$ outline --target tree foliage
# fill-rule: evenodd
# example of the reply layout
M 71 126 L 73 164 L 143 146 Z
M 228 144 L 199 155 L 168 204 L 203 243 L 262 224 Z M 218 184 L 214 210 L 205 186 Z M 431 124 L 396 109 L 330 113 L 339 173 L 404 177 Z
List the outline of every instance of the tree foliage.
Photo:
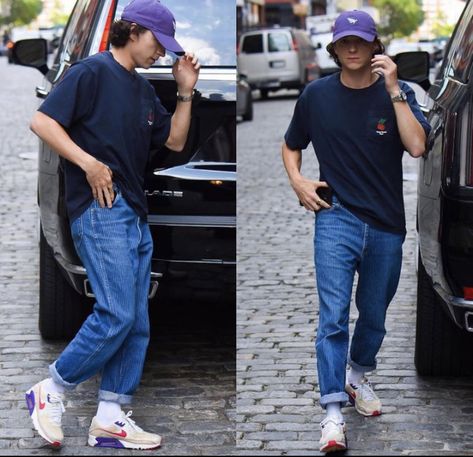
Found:
M 380 35 L 388 39 L 405 37 L 413 33 L 422 23 L 424 19 L 424 13 L 423 13 L 420 0 L 373 0 L 371 5 L 378 9 L 380 13 L 380 23 L 378 27 Z
M 0 11 L 7 12 L 7 14 L 2 15 L 0 18 L 0 25 L 19 26 L 28 24 L 38 16 L 42 10 L 43 6 L 42 0 L 0 0 Z

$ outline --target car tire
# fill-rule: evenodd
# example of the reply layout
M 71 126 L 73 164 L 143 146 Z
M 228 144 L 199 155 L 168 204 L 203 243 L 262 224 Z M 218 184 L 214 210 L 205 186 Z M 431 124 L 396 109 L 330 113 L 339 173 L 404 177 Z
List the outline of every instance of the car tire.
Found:
M 40 265 L 39 328 L 41 336 L 46 339 L 56 340 L 61 339 L 72 339 L 91 310 L 91 301 L 86 297 L 79 294 L 66 280 L 55 259 L 53 251 L 47 242 L 41 228 L 40 233 Z
M 246 104 L 247 108 L 245 112 L 242 117 L 243 120 L 246 121 L 252 121 L 253 119 L 253 105 L 251 91 L 249 91 L 247 97 L 247 102 Z
M 262 99 L 265 100 L 268 98 L 269 90 L 267 89 L 260 89 L 260 94 Z
M 465 330 L 459 328 L 445 312 L 441 299 L 435 291 L 419 255 L 417 306 L 416 339 L 415 344 L 415 365 L 419 375 L 430 376 L 468 376 L 473 374 L 473 358 L 471 348 L 473 341 L 472 335 Z

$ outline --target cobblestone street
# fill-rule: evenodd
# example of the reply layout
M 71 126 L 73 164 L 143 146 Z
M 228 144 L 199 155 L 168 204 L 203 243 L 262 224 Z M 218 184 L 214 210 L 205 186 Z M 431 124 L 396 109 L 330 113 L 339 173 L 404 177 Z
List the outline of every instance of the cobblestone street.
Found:
M 316 382 L 314 338 L 318 320 L 318 304 L 313 267 L 313 215 L 300 206 L 288 182 L 281 158 L 281 141 L 290 121 L 296 100 L 296 93 L 281 93 L 272 95 L 267 101 L 255 101 L 254 121 L 239 123 L 237 131 L 239 171 L 238 200 L 238 276 L 237 393 L 237 446 L 241 455 L 319 455 L 320 421 L 323 417 L 319 402 L 319 390 Z M 353 408 L 344 408 L 349 450 L 345 455 L 473 455 L 473 379 L 430 379 L 417 376 L 414 365 L 415 311 L 417 280 L 415 266 L 416 244 L 415 221 L 417 162 L 405 153 L 404 166 L 404 186 L 408 233 L 404 246 L 404 259 L 398 291 L 388 311 L 387 334 L 378 357 L 378 369 L 370 377 L 383 404 L 383 415 L 373 418 L 365 418 L 357 414 Z M 302 174 L 313 179 L 318 179 L 315 157 L 311 148 L 303 154 Z M 353 304 L 350 319 L 351 333 L 357 310 Z
M 48 342 L 41 339 L 38 329 L 38 277 L 39 259 L 38 210 L 36 202 L 38 140 L 27 127 L 38 103 L 33 90 L 42 80 L 40 73 L 33 69 L 8 65 L 5 57 L 0 57 L 0 96 L 2 111 L 0 131 L 0 314 L 0 455 L 57 455 L 57 451 L 41 448 L 43 441 L 34 434 L 24 399 L 25 390 L 48 375 L 47 366 L 60 354 L 66 342 Z M 223 309 L 221 304 L 185 304 L 161 305 L 152 312 L 152 337 L 142 382 L 133 404 L 133 416 L 139 426 L 163 435 L 163 446 L 151 455 L 229 455 L 234 449 L 235 388 L 234 339 L 234 308 Z M 89 424 L 96 410 L 96 394 L 99 381 L 97 377 L 82 384 L 66 398 L 63 422 L 66 439 L 62 455 L 137 455 L 143 452 L 91 448 L 86 446 Z

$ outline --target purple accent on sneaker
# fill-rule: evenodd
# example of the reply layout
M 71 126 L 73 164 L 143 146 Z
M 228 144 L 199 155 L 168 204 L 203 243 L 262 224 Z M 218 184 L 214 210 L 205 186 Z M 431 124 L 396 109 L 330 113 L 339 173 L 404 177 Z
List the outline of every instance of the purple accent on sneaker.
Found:
M 96 442 L 95 447 L 103 447 L 120 448 L 124 448 L 124 445 L 118 440 L 114 438 L 100 437 L 96 437 Z
M 51 403 L 50 399 L 50 395 L 48 392 L 47 399 L 48 403 Z
M 117 421 L 114 423 L 114 424 L 120 427 L 124 427 L 125 425 L 125 423 Z
M 29 412 L 30 416 L 32 415 L 35 407 L 35 400 L 34 391 L 32 390 L 29 394 L 27 393 L 25 394 L 25 398 Z

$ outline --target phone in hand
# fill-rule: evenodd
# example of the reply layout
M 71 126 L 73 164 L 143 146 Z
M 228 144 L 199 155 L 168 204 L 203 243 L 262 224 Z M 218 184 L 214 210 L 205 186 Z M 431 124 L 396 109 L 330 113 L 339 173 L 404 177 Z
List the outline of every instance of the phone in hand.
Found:
M 331 187 L 319 187 L 316 192 L 320 199 L 321 199 L 327 203 L 327 204 L 332 205 L 332 201 L 333 191 Z
M 316 193 L 320 199 L 321 199 L 331 206 L 332 204 L 333 191 L 331 187 L 319 187 L 316 192 Z M 300 200 L 299 202 L 300 206 L 304 206 Z

